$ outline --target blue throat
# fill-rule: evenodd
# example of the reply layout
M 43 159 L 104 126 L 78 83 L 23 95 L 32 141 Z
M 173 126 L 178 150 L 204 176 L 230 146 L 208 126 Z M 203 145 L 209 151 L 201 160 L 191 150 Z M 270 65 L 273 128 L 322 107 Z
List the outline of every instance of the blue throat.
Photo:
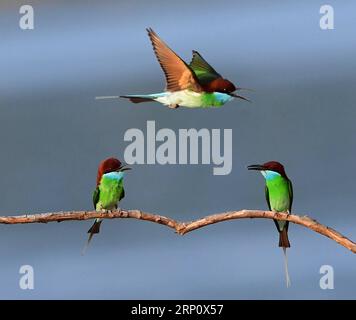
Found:
M 224 104 L 233 99 L 233 97 L 227 94 L 219 92 L 214 92 L 214 95 L 215 99 L 222 103 L 224 103 Z
M 114 180 L 119 181 L 123 179 L 124 173 L 125 172 L 120 171 L 118 172 L 110 172 L 103 175 L 103 177 L 110 179 L 110 180 Z
M 266 180 L 272 180 L 276 178 L 281 176 L 280 174 L 274 171 L 266 170 L 265 171 L 261 171 L 262 174 Z

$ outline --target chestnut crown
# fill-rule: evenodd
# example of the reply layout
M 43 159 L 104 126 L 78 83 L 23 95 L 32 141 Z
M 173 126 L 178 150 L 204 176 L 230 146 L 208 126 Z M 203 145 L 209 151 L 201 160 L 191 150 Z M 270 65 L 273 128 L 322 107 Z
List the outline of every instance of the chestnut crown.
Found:
M 104 160 L 99 164 L 97 176 L 97 184 L 98 186 L 100 182 L 103 175 L 107 173 L 118 171 L 122 168 L 122 163 L 117 159 L 112 157 Z
M 220 78 L 213 80 L 209 85 L 209 90 L 213 91 L 212 92 L 231 93 L 237 90 L 237 89 L 234 84 L 230 81 L 226 79 Z

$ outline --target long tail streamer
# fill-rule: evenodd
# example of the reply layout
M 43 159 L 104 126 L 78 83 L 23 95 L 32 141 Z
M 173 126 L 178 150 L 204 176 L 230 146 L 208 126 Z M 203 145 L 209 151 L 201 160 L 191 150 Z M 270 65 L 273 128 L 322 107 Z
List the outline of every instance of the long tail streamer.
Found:
M 95 100 L 99 100 L 110 99 L 117 99 L 121 97 L 119 96 L 99 96 L 95 97 Z
M 283 247 L 284 259 L 285 270 L 286 282 L 287 288 L 291 286 L 291 281 L 289 276 L 288 267 L 287 251 L 286 249 L 288 248 Z
M 85 255 L 87 249 L 94 234 L 95 233 L 91 232 L 85 245 L 82 251 L 81 255 Z

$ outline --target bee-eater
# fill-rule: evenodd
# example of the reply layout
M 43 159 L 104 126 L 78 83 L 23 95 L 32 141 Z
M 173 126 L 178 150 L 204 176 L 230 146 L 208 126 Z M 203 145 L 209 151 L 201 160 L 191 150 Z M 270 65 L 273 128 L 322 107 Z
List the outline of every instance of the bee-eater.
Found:
M 248 170 L 256 170 L 260 171 L 265 179 L 265 195 L 269 210 L 277 212 L 285 212 L 289 214 L 291 212 L 293 199 L 293 188 L 291 182 L 287 176 L 283 165 L 276 161 L 271 161 L 260 165 L 252 165 L 248 166 Z M 279 233 L 279 246 L 283 248 L 285 260 L 285 266 L 287 286 L 288 288 L 290 285 L 290 280 L 288 272 L 288 268 L 286 252 L 286 248 L 290 248 L 290 243 L 288 237 L 288 230 L 289 222 L 287 221 L 274 220 L 276 226 Z
M 193 51 L 193 58 L 189 65 L 185 62 L 161 40 L 157 34 L 151 29 L 147 29 L 148 34 L 152 43 L 155 54 L 164 72 L 166 79 L 166 88 L 164 92 L 151 94 L 135 95 L 125 95 L 120 97 L 129 99 L 134 103 L 156 101 L 165 105 L 171 108 L 175 108 L 182 106 L 190 108 L 211 107 L 220 107 L 234 98 L 239 98 L 245 100 L 249 100 L 233 92 L 243 88 L 238 88 L 231 82 L 224 78 L 209 65 L 197 51 Z
M 125 194 L 123 183 L 124 171 L 132 169 L 131 168 L 124 166 L 118 159 L 114 158 L 109 158 L 102 161 L 99 165 L 97 175 L 96 183 L 96 187 L 93 193 L 93 203 L 95 211 L 109 210 L 113 210 L 118 208 L 118 204 L 120 200 L 124 198 Z M 95 219 L 95 221 L 91 228 L 88 230 L 89 236 L 87 243 L 83 250 L 83 254 L 84 253 L 90 242 L 94 234 L 99 233 L 102 219 Z

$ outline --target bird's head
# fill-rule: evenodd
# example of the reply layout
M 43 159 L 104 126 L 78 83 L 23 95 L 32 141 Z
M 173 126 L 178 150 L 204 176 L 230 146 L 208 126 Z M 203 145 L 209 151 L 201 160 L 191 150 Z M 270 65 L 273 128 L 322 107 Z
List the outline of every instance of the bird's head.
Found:
M 218 92 L 227 94 L 231 96 L 232 97 L 242 99 L 248 101 L 250 101 L 248 99 L 235 93 L 234 92 L 240 89 L 235 86 L 232 82 L 226 79 L 222 78 L 220 78 L 213 80 L 209 85 L 209 89 L 214 92 Z
M 233 92 L 236 91 L 236 88 L 234 84 L 230 81 L 226 79 L 222 78 L 217 78 L 211 82 L 209 86 L 212 91 L 224 93 L 228 94 Z
M 255 170 L 260 171 L 265 178 L 266 179 L 272 178 L 276 176 L 281 176 L 288 179 L 288 178 L 285 172 L 284 166 L 280 163 L 276 161 L 270 161 L 260 165 L 251 165 L 247 166 L 248 170 Z
M 98 186 L 100 182 L 103 175 L 108 173 L 115 172 L 122 172 L 127 170 L 131 170 L 131 168 L 126 166 L 121 163 L 121 161 L 115 158 L 109 158 L 104 160 L 99 164 L 97 176 L 97 184 Z

